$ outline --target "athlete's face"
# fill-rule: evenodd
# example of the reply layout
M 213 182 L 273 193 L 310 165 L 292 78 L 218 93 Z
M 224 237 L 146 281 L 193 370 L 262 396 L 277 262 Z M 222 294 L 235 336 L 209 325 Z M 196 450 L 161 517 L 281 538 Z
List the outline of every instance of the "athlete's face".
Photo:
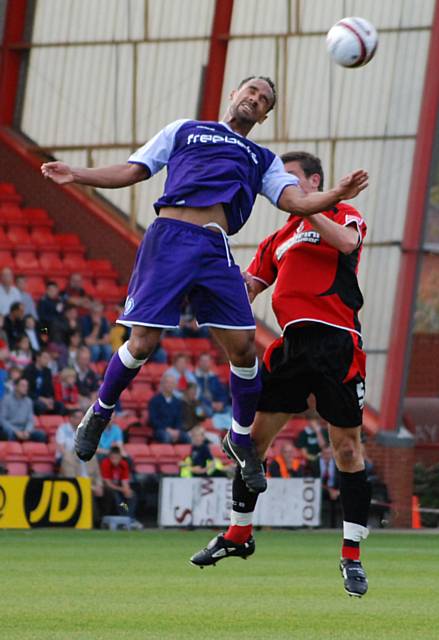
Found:
M 251 79 L 240 88 L 232 92 L 231 97 L 231 105 L 230 109 L 233 117 L 241 121 L 254 124 L 263 122 L 266 118 L 268 112 L 273 105 L 274 97 L 270 86 L 266 81 L 259 79 Z
M 305 194 L 313 192 L 318 190 L 320 179 L 319 174 L 312 174 L 307 177 L 298 161 L 291 161 L 284 164 L 284 167 L 287 172 L 294 175 L 299 179 L 299 183 L 301 188 Z

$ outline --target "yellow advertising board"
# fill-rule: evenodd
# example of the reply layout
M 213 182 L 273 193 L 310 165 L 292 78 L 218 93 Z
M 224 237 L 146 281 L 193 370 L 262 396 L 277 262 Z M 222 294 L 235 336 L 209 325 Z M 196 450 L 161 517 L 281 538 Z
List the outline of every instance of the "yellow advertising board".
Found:
M 24 476 L 0 476 L 0 528 L 71 527 L 82 529 L 90 529 L 92 525 L 92 508 L 91 483 L 89 478 L 62 478 L 58 479 L 42 478 L 32 478 Z

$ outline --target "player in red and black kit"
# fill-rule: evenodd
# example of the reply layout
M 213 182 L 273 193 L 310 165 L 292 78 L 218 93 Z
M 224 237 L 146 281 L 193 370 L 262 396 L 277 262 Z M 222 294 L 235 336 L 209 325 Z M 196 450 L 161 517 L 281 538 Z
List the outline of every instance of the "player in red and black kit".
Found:
M 360 439 L 365 389 L 365 362 L 358 313 L 364 301 L 356 278 L 366 226 L 361 214 L 349 204 L 339 203 L 330 210 L 304 219 L 292 214 L 282 228 L 261 242 L 246 274 L 251 299 L 275 282 L 272 306 L 283 332 L 282 337 L 272 343 L 265 353 L 262 372 L 263 388 L 252 432 L 260 456 L 263 460 L 273 440 L 292 415 L 307 410 L 310 393 L 314 395 L 318 412 L 329 424 L 329 434 L 340 476 L 340 493 L 344 516 L 344 525 L 341 565 L 345 589 L 350 595 L 363 596 L 368 586 L 366 575 L 360 561 L 360 540 L 368 536 L 367 524 L 370 501 L 370 486 L 367 480 Z M 215 538 L 206 549 L 191 558 L 192 563 L 202 566 L 215 563 L 218 559 L 234 555 L 246 557 L 254 552 L 255 545 L 252 536 L 252 518 L 258 495 L 249 490 L 237 473 L 234 481 L 231 525 L 226 533 Z M 323 172 L 319 159 L 305 152 L 292 152 L 282 157 L 286 170 L 297 176 L 304 193 L 323 189 Z

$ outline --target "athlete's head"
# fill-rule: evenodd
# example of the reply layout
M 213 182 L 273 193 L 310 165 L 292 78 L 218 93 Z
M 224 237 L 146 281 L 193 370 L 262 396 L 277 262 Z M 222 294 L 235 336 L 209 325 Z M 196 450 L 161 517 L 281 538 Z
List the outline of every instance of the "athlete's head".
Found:
M 295 151 L 282 154 L 281 159 L 287 172 L 296 175 L 300 182 L 300 185 L 305 194 L 314 191 L 323 191 L 324 176 L 321 162 L 319 158 L 305 151 Z
M 252 76 L 242 80 L 239 84 L 237 89 L 233 90 L 230 96 L 231 102 L 228 109 L 229 115 L 234 119 L 252 126 L 257 123 L 261 124 L 266 119 L 268 112 L 274 108 L 276 101 L 276 89 L 274 83 L 270 78 L 262 76 Z

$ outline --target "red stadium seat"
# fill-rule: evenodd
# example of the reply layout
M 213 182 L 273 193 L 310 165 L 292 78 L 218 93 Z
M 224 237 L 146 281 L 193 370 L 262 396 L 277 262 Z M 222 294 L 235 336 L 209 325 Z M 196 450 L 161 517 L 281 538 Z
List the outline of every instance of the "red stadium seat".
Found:
M 210 353 L 212 350 L 212 344 L 210 340 L 206 338 L 185 338 L 186 350 L 193 354 L 194 358 L 198 358 L 200 354 L 205 352 Z
M 89 259 L 88 262 L 90 273 L 92 273 L 94 277 L 100 277 L 116 279 L 117 274 L 109 260 L 101 259 Z
M 27 275 L 26 279 L 27 291 L 32 297 L 37 299 L 43 296 L 46 290 L 46 286 L 43 278 L 40 276 Z
M 26 221 L 29 226 L 36 230 L 37 229 L 41 230 L 46 229 L 51 229 L 54 225 L 54 221 L 50 218 L 48 213 L 45 209 L 25 207 L 23 210 L 23 214 Z
M 67 287 L 68 279 L 66 276 L 53 275 L 53 277 L 51 273 L 49 279 L 57 283 L 60 290 L 61 291 L 62 291 Z
M 30 469 L 33 473 L 44 474 L 52 474 L 54 469 L 54 457 L 49 450 L 48 446 L 44 443 L 29 442 L 25 442 L 22 446 L 24 454 L 28 461 Z
M 22 197 L 16 192 L 15 185 L 11 183 L 0 183 L 0 203 L 13 203 L 18 204 L 22 201 Z
M 4 250 L 0 250 L 0 269 L 5 268 L 3 267 L 8 267 L 15 271 L 15 261 L 12 255 L 11 251 Z
M 190 444 L 175 444 L 174 447 L 175 452 L 179 459 L 182 460 L 191 454 L 191 448 L 192 448 Z
M 0 459 L 5 465 L 9 475 L 28 475 L 28 463 L 25 455 L 19 442 L 0 442 Z
M 37 227 L 31 229 L 31 237 L 33 242 L 36 246 L 40 252 L 47 251 L 52 251 L 58 255 L 58 250 L 59 246 L 55 236 L 49 228 L 45 227 Z
M 181 338 L 175 337 L 170 337 L 168 338 L 164 338 L 161 342 L 162 346 L 168 354 L 170 362 L 176 354 L 181 353 L 188 354 L 188 347 L 185 340 Z
M 40 263 L 42 268 L 47 275 L 48 279 L 54 279 L 54 277 L 59 276 L 63 277 L 66 273 L 65 267 L 63 263 L 58 254 L 49 252 L 45 252 L 40 254 Z
M 65 422 L 66 418 L 61 415 L 42 415 L 38 417 L 38 421 L 39 427 L 49 434 L 56 432 L 58 426 Z
M 27 227 L 27 221 L 23 213 L 21 208 L 16 204 L 1 204 L 0 209 L 0 224 L 5 225 L 12 225 L 24 227 Z
M 160 474 L 170 476 L 174 476 L 179 475 L 180 471 L 180 466 L 176 463 L 164 463 L 160 464 L 159 462 L 158 466 Z
M 17 226 L 16 224 L 10 226 L 7 232 L 7 236 L 14 246 L 15 250 L 30 249 L 31 251 L 34 247 L 32 239 L 26 227 Z
M 42 276 L 44 272 L 40 263 L 36 256 L 34 251 L 16 251 L 15 258 L 16 268 L 19 273 L 26 275 L 38 275 Z
M 152 439 L 153 432 L 151 427 L 145 426 L 134 426 L 132 423 L 127 430 L 129 443 L 133 444 L 140 443 L 144 444 L 148 441 Z
M 112 303 L 116 304 L 121 302 L 126 296 L 126 286 L 120 286 L 113 282 L 107 280 L 101 281 L 98 280 L 96 283 L 96 297 L 104 303 Z
M 149 382 L 156 387 L 160 382 L 161 379 L 164 373 L 170 366 L 166 363 L 161 363 L 147 362 L 142 368 L 138 375 L 136 379 L 141 379 Z
M 175 450 L 173 444 L 151 443 L 149 446 L 151 452 L 155 457 L 158 463 L 174 463 L 178 461 L 179 457 Z
M 75 273 L 88 274 L 89 270 L 87 262 L 82 255 L 76 254 L 68 254 L 63 258 L 63 262 L 65 270 L 65 272 L 71 273 Z
M 85 248 L 82 244 L 79 237 L 75 234 L 68 234 L 56 234 L 57 241 L 62 250 L 65 255 L 69 254 L 70 255 L 74 254 L 85 255 Z
M 0 227 L 0 250 L 11 250 L 13 246 L 11 241 L 7 236 L 3 227 L 1 225 Z

